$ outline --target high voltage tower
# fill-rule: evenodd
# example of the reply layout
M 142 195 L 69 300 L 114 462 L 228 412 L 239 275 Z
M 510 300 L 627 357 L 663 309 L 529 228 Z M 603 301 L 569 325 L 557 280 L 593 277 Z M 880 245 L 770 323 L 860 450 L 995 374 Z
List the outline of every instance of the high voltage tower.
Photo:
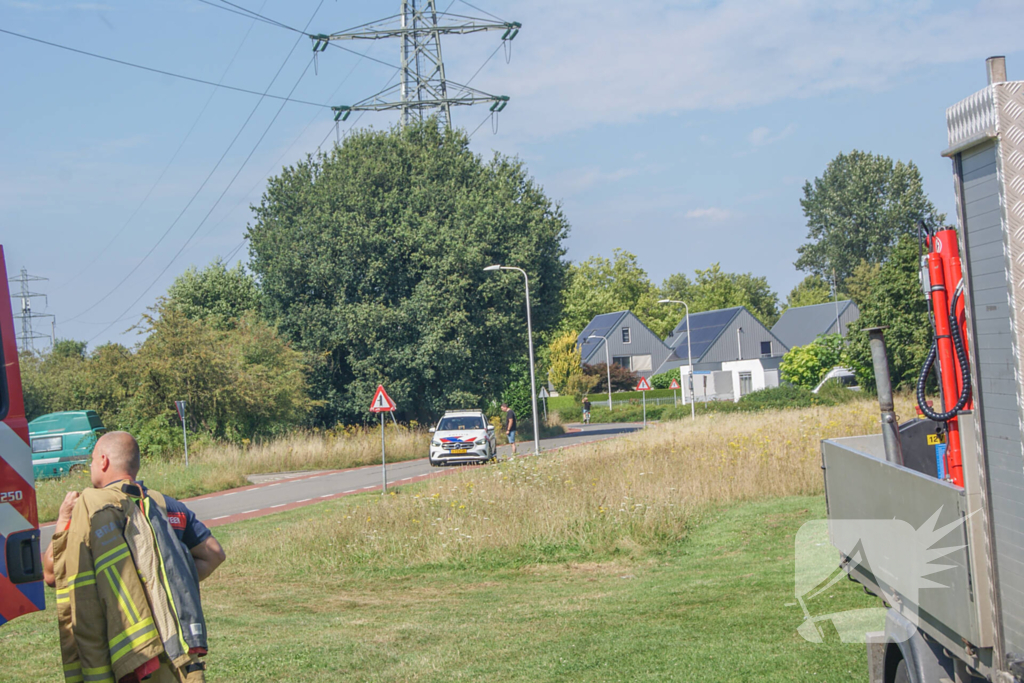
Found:
M 34 350 L 34 343 L 36 339 L 49 339 L 52 345 L 54 341 L 55 318 L 54 314 L 41 314 L 32 312 L 31 302 L 33 298 L 43 297 L 46 301 L 46 294 L 29 291 L 29 282 L 47 281 L 48 278 L 28 274 L 23 266 L 18 277 L 10 278 L 8 282 L 20 284 L 20 292 L 11 295 L 11 299 L 20 299 L 20 314 L 13 316 L 15 320 L 21 320 L 21 333 L 16 335 L 16 340 L 19 350 Z M 38 333 L 33 330 L 33 320 L 49 318 L 51 322 L 51 334 Z
M 440 36 L 445 35 L 463 35 L 488 31 L 502 31 L 503 44 L 515 38 L 521 28 L 520 23 L 437 12 L 435 0 L 402 0 L 401 13 L 339 33 L 311 35 L 314 52 L 323 52 L 332 41 L 371 41 L 398 37 L 401 43 L 400 81 L 355 104 L 332 107 L 336 121 L 346 120 L 353 111 L 376 111 L 399 110 L 402 126 L 416 119 L 422 120 L 435 112 L 445 127 L 451 128 L 451 106 L 491 103 L 490 112 L 499 112 L 507 106 L 508 96 L 492 95 L 448 79 L 443 61 Z

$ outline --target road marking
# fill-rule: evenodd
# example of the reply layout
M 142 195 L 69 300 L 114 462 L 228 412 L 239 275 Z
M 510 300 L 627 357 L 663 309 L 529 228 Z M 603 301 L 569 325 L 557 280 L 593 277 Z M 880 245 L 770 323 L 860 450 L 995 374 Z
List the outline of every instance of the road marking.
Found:
M 240 492 L 236 491 L 234 492 L 232 492 L 224 494 L 223 495 L 222 497 L 226 497 L 228 496 L 235 495 Z
M 374 488 L 372 485 L 368 485 L 370 486 L 365 486 L 360 489 L 360 490 L 364 490 Z
M 270 506 L 270 509 L 282 507 L 286 504 L 276 504 L 278 505 L 274 505 Z
M 215 520 L 223 519 L 230 516 L 231 515 L 221 515 L 223 516 L 218 516 L 213 518 L 212 517 L 210 521 L 217 521 Z
M 260 511 L 260 509 L 253 509 L 251 510 L 245 511 L 240 514 L 248 514 Z
M 356 491 L 356 489 L 351 489 L 341 492 L 344 494 L 352 493 Z
M 279 482 L 277 483 L 271 484 L 263 488 L 271 488 L 279 485 L 281 483 Z
M 325 494 L 318 497 L 321 498 L 326 498 L 331 496 L 335 494 Z
M 295 502 L 299 503 L 302 503 L 311 500 L 311 498 L 305 498 L 307 499 L 302 499 Z

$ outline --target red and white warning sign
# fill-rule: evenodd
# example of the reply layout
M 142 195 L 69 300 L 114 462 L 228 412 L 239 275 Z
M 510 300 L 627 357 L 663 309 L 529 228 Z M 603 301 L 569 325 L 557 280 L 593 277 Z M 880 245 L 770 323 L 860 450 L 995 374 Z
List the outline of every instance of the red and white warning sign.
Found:
M 674 390 L 680 388 L 679 382 L 677 380 L 673 379 L 672 378 L 669 388 Z
M 639 381 L 635 390 L 638 391 L 646 391 L 653 390 L 647 378 L 641 377 Z
M 395 411 L 397 407 L 393 400 L 389 396 L 384 389 L 382 385 L 379 385 L 371 403 L 370 411 L 374 413 L 389 412 Z

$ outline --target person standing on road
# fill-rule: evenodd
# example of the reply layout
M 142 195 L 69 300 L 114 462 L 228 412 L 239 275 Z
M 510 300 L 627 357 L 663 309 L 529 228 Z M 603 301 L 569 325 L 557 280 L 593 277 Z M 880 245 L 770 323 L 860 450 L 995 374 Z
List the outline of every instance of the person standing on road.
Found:
M 515 440 L 517 424 L 516 420 L 516 416 L 514 412 L 506 403 L 502 403 L 501 408 L 504 413 L 504 425 L 506 430 L 508 443 L 511 444 L 511 451 L 512 455 L 516 455 L 516 445 Z
M 585 397 L 582 404 L 583 414 L 583 418 L 584 424 L 589 424 L 590 422 L 591 402 L 589 401 L 589 397 Z

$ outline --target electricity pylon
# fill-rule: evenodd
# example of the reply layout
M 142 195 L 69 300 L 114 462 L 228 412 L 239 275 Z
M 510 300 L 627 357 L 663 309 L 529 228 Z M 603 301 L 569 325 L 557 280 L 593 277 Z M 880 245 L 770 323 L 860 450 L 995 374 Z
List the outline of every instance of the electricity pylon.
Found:
M 435 112 L 441 124 L 451 128 L 451 106 L 490 103 L 492 112 L 500 112 L 507 104 L 509 97 L 489 94 L 449 80 L 446 76 L 439 36 L 451 34 L 463 35 L 487 31 L 503 31 L 502 41 L 512 41 L 521 29 L 521 24 L 443 13 L 444 23 L 439 23 L 435 0 L 415 0 L 402 0 L 401 13 L 346 32 L 311 35 L 314 52 L 322 52 L 333 41 L 371 41 L 398 37 L 401 42 L 400 79 L 398 83 L 354 104 L 332 107 L 336 121 L 346 120 L 352 111 L 376 111 L 399 110 L 401 124 L 405 125 L 417 118 L 422 120 Z M 396 27 L 381 26 L 397 19 L 400 24 Z
M 49 339 L 52 345 L 54 341 L 53 331 L 55 327 L 55 316 L 51 314 L 40 314 L 32 312 L 31 302 L 33 298 L 43 297 L 46 301 L 46 294 L 30 292 L 28 282 L 48 281 L 48 278 L 37 276 L 29 275 L 23 266 L 18 277 L 10 278 L 9 282 L 20 283 L 20 293 L 10 295 L 14 299 L 20 299 L 20 314 L 13 316 L 15 320 L 21 320 L 21 333 L 16 335 L 16 342 L 19 349 L 24 350 L 34 350 L 34 343 L 36 339 Z M 51 318 L 51 334 L 38 333 L 33 330 L 33 319 Z

